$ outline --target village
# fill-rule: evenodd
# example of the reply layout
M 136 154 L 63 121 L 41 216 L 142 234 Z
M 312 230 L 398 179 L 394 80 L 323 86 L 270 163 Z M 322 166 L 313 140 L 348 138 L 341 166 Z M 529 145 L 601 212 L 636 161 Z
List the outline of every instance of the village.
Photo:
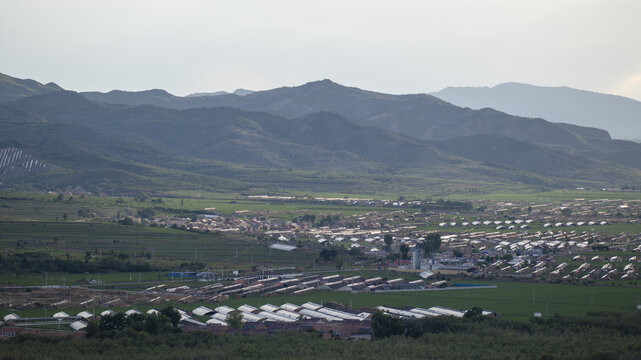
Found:
M 105 288 L 99 284 L 10 288 L 2 288 L 0 303 L 10 312 L 4 317 L 3 337 L 11 337 L 26 331 L 51 331 L 51 326 L 67 328 L 82 334 L 90 322 L 101 317 L 122 313 L 126 316 L 157 313 L 165 305 L 174 305 L 180 314 L 179 326 L 185 330 L 205 330 L 217 333 L 240 331 L 247 334 L 314 330 L 325 336 L 347 339 L 371 339 L 371 315 L 377 311 L 405 318 L 421 318 L 427 316 L 448 316 L 463 317 L 469 309 L 458 310 L 439 306 L 432 307 L 390 306 L 382 303 L 377 306 L 352 308 L 339 302 L 320 304 L 302 300 L 296 305 L 296 298 L 307 299 L 317 293 L 332 292 L 347 294 L 380 294 L 495 289 L 496 285 L 478 284 L 474 281 L 502 279 L 539 283 L 593 284 L 637 282 L 641 263 L 641 234 L 625 231 L 626 227 L 640 224 L 641 201 L 601 199 L 597 200 L 576 199 L 558 203 L 481 201 L 461 202 L 436 201 L 354 202 L 354 206 L 365 206 L 364 211 L 352 214 L 299 212 L 290 214 L 288 219 L 280 212 L 240 210 L 230 214 L 217 213 L 212 207 L 195 216 L 130 216 L 130 223 L 149 227 L 167 227 L 204 234 L 232 234 L 249 238 L 272 251 L 313 253 L 325 264 L 324 273 L 315 271 L 314 267 L 289 267 L 277 268 L 261 266 L 232 275 L 213 272 L 208 268 L 172 271 L 160 276 L 152 286 L 134 289 Z M 280 305 L 264 304 L 257 307 L 247 304 L 231 307 L 229 301 L 286 298 L 291 301 Z M 232 329 L 227 322 L 229 314 L 237 314 L 243 319 L 240 329 Z M 33 311 L 44 312 L 44 316 L 32 317 L 21 315 Z M 265 201 L 300 201 L 300 199 L 270 198 Z M 336 265 L 336 273 L 327 273 L 327 263 Z M 499 316 L 485 310 L 482 315 Z M 343 201 L 330 198 L 316 201 Z
M 638 278 L 638 256 L 589 258 L 593 263 L 579 262 L 586 257 L 576 255 L 590 250 L 629 251 L 641 251 L 641 235 L 614 231 L 622 225 L 633 225 L 641 223 L 641 200 L 600 199 L 594 200 L 578 199 L 564 202 L 548 203 L 537 201 L 525 202 L 475 201 L 467 204 L 456 202 L 401 201 L 325 198 L 319 198 L 312 201 L 347 201 L 381 207 L 392 207 L 386 211 L 375 210 L 347 216 L 336 214 L 301 215 L 288 222 L 267 212 L 237 211 L 231 215 L 211 214 L 209 209 L 198 217 L 186 218 L 134 218 L 136 222 L 153 226 L 175 227 L 205 233 L 232 233 L 255 237 L 276 251 L 305 251 L 320 252 L 324 249 L 333 247 L 344 248 L 360 258 L 353 266 L 367 263 L 380 267 L 419 271 L 423 270 L 450 275 L 518 277 L 557 281 L 632 280 Z M 438 233 L 441 239 L 439 253 L 429 255 L 419 249 L 429 233 Z M 275 197 L 261 196 L 268 201 L 303 201 L 293 197 Z M 415 247 L 422 259 L 413 265 L 411 260 Z M 363 261 L 363 256 L 371 258 Z

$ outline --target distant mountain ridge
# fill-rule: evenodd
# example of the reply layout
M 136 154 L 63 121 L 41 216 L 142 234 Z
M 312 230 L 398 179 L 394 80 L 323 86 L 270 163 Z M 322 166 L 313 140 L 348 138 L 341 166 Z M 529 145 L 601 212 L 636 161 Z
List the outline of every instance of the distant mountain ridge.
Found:
M 226 107 L 179 110 L 142 105 L 130 106 L 96 103 L 74 92 L 61 91 L 8 102 L 0 107 L 0 114 L 17 114 L 0 119 L 7 131 L 0 137 L 0 141 L 20 141 L 49 163 L 84 174 L 98 172 L 99 176 L 136 178 L 142 174 L 154 174 L 149 165 L 175 171 L 184 171 L 184 161 L 202 163 L 199 167 L 209 169 L 208 161 L 276 169 L 287 168 L 360 174 L 367 177 L 404 173 L 494 181 L 516 181 L 528 184 L 565 184 L 570 179 L 608 183 L 615 182 L 634 183 L 641 180 L 641 172 L 624 166 L 612 165 L 581 155 L 573 155 L 506 137 L 480 134 L 439 141 L 420 140 L 376 127 L 359 125 L 335 113 L 315 113 L 291 119 L 264 112 L 252 112 Z M 115 171 L 106 176 L 101 170 L 105 168 Z M 636 148 L 624 148 L 635 153 Z
M 255 92 L 255 91 L 240 88 L 231 93 L 226 91 L 207 92 L 197 93 L 190 94 L 184 97 L 195 97 L 210 96 L 214 96 L 225 95 L 234 94 L 239 96 L 243 96 L 251 94 Z
M 491 87 L 450 87 L 430 94 L 456 105 L 476 109 L 489 107 L 515 115 L 530 117 L 539 117 L 554 122 L 570 123 L 575 125 L 599 128 L 607 130 L 613 137 L 618 139 L 641 140 L 641 102 L 636 100 L 620 96 L 593 92 L 565 87 L 545 87 L 519 83 L 506 83 Z
M 577 127 L 554 124 L 544 120 L 518 117 L 490 109 L 474 110 L 461 108 L 432 96 L 423 94 L 405 95 L 390 95 L 343 86 L 328 80 L 321 80 L 294 87 L 285 87 L 256 92 L 245 96 L 227 95 L 193 98 L 180 98 L 167 93 L 161 95 L 149 96 L 149 92 L 125 93 L 121 92 L 99 93 L 82 93 L 86 97 L 94 101 L 116 104 L 138 105 L 147 104 L 163 107 L 178 109 L 225 106 L 247 110 L 268 112 L 291 118 L 303 116 L 318 112 L 331 112 L 339 114 L 361 125 L 375 126 L 424 140 L 437 140 L 482 133 L 503 135 L 525 141 L 573 148 L 585 146 L 582 138 L 589 133 L 591 137 L 610 139 L 606 131 L 582 129 L 583 135 L 577 135 Z
M 57 91 L 64 90 L 56 84 L 52 82 L 45 84 L 40 83 L 34 80 L 26 79 L 19 79 L 0 73 L 0 102 L 9 101 L 31 96 Z
M 9 109 L 33 112 L 50 123 L 88 126 L 138 144 L 148 144 L 179 156 L 188 156 L 265 166 L 294 166 L 300 168 L 327 169 L 360 168 L 359 163 L 373 162 L 404 167 L 420 165 L 424 166 L 446 163 L 450 160 L 425 144 L 395 133 L 372 127 L 364 127 L 353 123 L 339 115 L 331 113 L 317 113 L 292 120 L 266 113 L 258 113 L 223 107 L 208 109 L 203 108 L 184 110 L 178 110 L 147 106 L 126 107 L 95 103 L 74 92 L 58 92 L 5 103 Z M 318 153 L 329 152 L 326 164 L 319 167 Z M 293 148 L 299 148 L 303 153 L 297 155 Z
M 339 85 L 327 79 L 293 87 L 285 87 L 243 95 L 228 94 L 179 97 L 160 89 L 134 92 L 120 91 L 79 93 L 50 88 L 41 95 L 25 96 L 0 104 L 0 148 L 21 149 L 48 164 L 46 173 L 12 180 L 17 184 L 22 181 L 43 188 L 68 184 L 108 188 L 112 191 L 144 187 L 167 190 L 181 188 L 231 189 L 241 191 L 257 188 L 285 186 L 314 191 L 343 189 L 356 190 L 406 187 L 410 189 L 441 188 L 452 186 L 469 188 L 508 185 L 549 187 L 641 185 L 641 144 L 610 138 L 608 132 L 600 129 L 515 116 L 487 108 L 476 110 L 461 108 L 427 94 L 390 95 Z
M 641 169 L 641 160 L 635 160 L 635 156 L 641 157 L 641 146 L 632 142 L 626 150 L 622 150 L 620 144 L 612 141 L 607 131 L 564 123 L 554 123 L 538 118 L 519 117 L 488 108 L 477 110 L 459 107 L 432 96 L 423 94 L 403 95 L 389 95 L 340 85 L 329 80 L 321 80 L 294 87 L 285 87 L 256 92 L 246 96 L 226 95 L 199 98 L 199 102 L 179 97 L 165 97 L 161 100 L 145 98 L 145 92 L 130 94 L 126 97 L 115 99 L 107 94 L 82 94 L 95 101 L 135 105 L 150 103 L 157 106 L 181 109 L 222 106 L 273 113 L 290 118 L 295 118 L 318 112 L 334 112 L 361 125 L 378 127 L 422 140 L 443 140 L 482 134 L 506 137 L 577 155 L 586 155 L 592 158 Z

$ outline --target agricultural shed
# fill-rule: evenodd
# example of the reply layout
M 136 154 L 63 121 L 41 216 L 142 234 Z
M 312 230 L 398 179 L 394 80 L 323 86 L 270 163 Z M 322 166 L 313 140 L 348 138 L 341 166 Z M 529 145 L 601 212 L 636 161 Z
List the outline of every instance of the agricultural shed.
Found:
M 127 310 L 125 313 L 126 316 L 130 316 L 136 314 L 141 314 L 141 312 L 135 309 L 129 309 L 131 310 Z
M 71 316 L 63 311 L 59 312 L 58 312 L 54 314 L 53 315 L 54 318 L 60 318 L 69 317 Z
M 214 313 L 214 310 L 211 309 L 204 306 L 200 306 L 200 307 L 194 309 L 192 312 L 194 315 L 201 316 L 209 315 Z
M 3 321 L 7 322 L 7 321 L 19 319 L 20 317 L 20 316 L 14 313 L 10 313 L 12 314 L 5 315 L 3 318 Z
M 90 319 L 94 317 L 94 314 L 90 312 L 86 311 L 82 311 L 78 313 L 77 316 L 84 318 L 86 320 Z
M 83 321 L 76 321 L 68 325 L 73 329 L 73 330 L 78 331 L 85 329 L 88 325 Z

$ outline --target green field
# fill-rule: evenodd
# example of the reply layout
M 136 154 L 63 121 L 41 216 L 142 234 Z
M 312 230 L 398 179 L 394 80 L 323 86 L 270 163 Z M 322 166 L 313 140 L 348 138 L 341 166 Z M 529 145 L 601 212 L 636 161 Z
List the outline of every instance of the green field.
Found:
M 237 268 L 239 264 L 247 265 L 294 266 L 312 266 L 316 253 L 272 251 L 264 245 L 241 236 L 215 235 L 195 233 L 181 230 L 154 227 L 128 226 L 114 223 L 68 222 L 30 222 L 0 221 L 0 249 L 12 249 L 12 251 L 37 251 L 50 253 L 54 255 L 63 255 L 67 252 L 82 254 L 89 250 L 94 258 L 105 252 L 125 253 L 133 256 L 142 253 L 151 253 L 154 259 L 159 257 L 173 261 L 194 261 L 205 262 L 218 269 Z M 17 246 L 18 241 L 21 245 Z
M 79 210 L 87 210 L 94 214 L 96 218 L 109 219 L 115 219 L 118 214 L 122 216 L 135 215 L 137 210 L 147 208 L 153 208 L 158 215 L 183 215 L 193 213 L 202 213 L 205 208 L 215 208 L 214 214 L 230 215 L 237 211 L 250 211 L 250 215 L 258 213 L 268 213 L 271 217 L 289 220 L 302 214 L 339 213 L 345 216 L 372 211 L 379 211 L 383 212 L 397 210 L 392 208 L 357 206 L 306 201 L 288 201 L 249 199 L 245 196 L 232 193 L 225 194 L 205 193 L 205 197 L 189 197 L 185 198 L 156 196 L 148 198 L 143 203 L 127 197 L 113 197 L 73 196 L 71 200 L 66 195 L 62 201 L 57 201 L 57 194 L 40 194 L 5 192 L 0 192 L 0 220 L 49 221 L 62 221 L 64 214 L 68 215 L 66 221 L 86 221 L 87 217 L 79 216 Z M 162 202 L 151 202 L 161 197 Z
M 497 285 L 496 289 L 447 290 L 412 292 L 394 292 L 370 294 L 320 291 L 298 296 L 253 297 L 249 298 L 231 299 L 221 304 L 236 307 L 245 303 L 256 307 L 268 303 L 279 305 L 289 302 L 299 305 L 310 300 L 319 304 L 334 301 L 356 308 L 384 305 L 394 307 L 413 306 L 427 308 L 434 306 L 443 306 L 462 310 L 477 306 L 500 313 L 508 318 L 525 319 L 533 316 L 533 312 L 541 312 L 543 316 L 550 316 L 556 313 L 567 315 L 582 315 L 594 311 L 614 311 L 628 313 L 637 312 L 636 307 L 641 297 L 641 287 L 583 286 L 513 282 L 460 281 L 461 283 L 474 284 Z M 20 316 L 42 316 L 46 312 L 51 313 L 51 309 L 16 311 Z M 212 308 L 221 305 L 212 303 L 196 303 L 187 305 L 176 305 L 180 308 L 190 310 L 202 305 Z M 63 311 L 75 314 L 81 309 L 67 308 Z M 135 307 L 140 310 L 150 309 L 148 305 L 139 304 Z M 0 313 L 3 316 L 11 311 L 3 309 Z M 127 308 L 114 308 L 114 310 L 123 311 Z M 99 312 L 102 308 L 95 308 Z
M 370 294 L 355 294 L 340 292 L 318 292 L 297 297 L 285 296 L 266 298 L 233 299 L 225 303 L 232 307 L 246 303 L 254 306 L 266 303 L 280 304 L 290 302 L 298 304 L 308 301 L 319 303 L 323 302 L 336 301 L 354 307 L 385 305 L 394 307 L 413 306 L 420 307 L 443 306 L 458 309 L 466 309 L 476 306 L 512 317 L 531 317 L 534 312 L 542 312 L 544 316 L 556 313 L 568 315 L 582 315 L 589 311 L 617 311 L 634 312 L 641 296 L 641 288 L 633 287 L 614 287 L 537 284 L 514 282 L 485 282 L 464 280 L 460 283 L 497 285 L 496 289 L 447 290 L 415 292 L 397 292 Z
M 444 196 L 445 198 L 455 200 L 482 200 L 505 201 L 522 201 L 543 202 L 566 201 L 577 199 L 595 200 L 600 199 L 611 199 L 634 200 L 641 199 L 641 192 L 605 191 L 588 191 L 566 190 L 551 190 L 553 191 L 539 192 L 520 191 L 510 192 L 503 191 L 499 192 L 490 192 L 479 194 L 457 194 Z
M 168 281 L 167 272 L 155 272 L 133 272 L 129 273 L 121 272 L 116 272 L 87 274 L 55 273 L 21 274 L 19 275 L 14 274 L 0 273 L 0 284 L 7 285 L 32 286 L 55 285 L 64 285 L 71 286 L 75 285 L 88 286 L 91 280 L 95 280 L 104 286 L 114 283 L 131 283 L 130 287 L 135 288 L 137 282 L 146 283 L 144 282 L 164 283 Z M 137 288 L 146 288 L 152 286 L 143 284 Z

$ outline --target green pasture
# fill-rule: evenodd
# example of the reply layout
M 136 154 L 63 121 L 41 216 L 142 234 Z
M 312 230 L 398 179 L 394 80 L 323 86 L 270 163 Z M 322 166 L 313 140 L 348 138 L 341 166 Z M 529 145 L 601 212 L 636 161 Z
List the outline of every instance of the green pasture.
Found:
M 445 198 L 453 200 L 480 200 L 503 201 L 551 202 L 560 201 L 566 201 L 578 199 L 592 200 L 603 199 L 611 199 L 634 200 L 641 199 L 641 192 L 603 191 L 588 191 L 566 190 L 551 190 L 553 191 L 539 192 L 522 191 L 508 192 L 504 191 L 494 192 L 490 192 L 479 194 L 456 194 L 444 196 Z
M 72 286 L 76 285 L 85 286 L 89 285 L 92 280 L 96 281 L 101 285 L 105 286 L 115 283 L 130 283 L 130 286 L 135 286 L 138 282 L 143 283 L 148 282 L 161 283 L 171 280 L 166 276 L 168 272 L 125 272 L 93 273 L 82 274 L 50 272 L 52 273 L 22 274 L 18 275 L 14 274 L 0 273 L 0 284 L 7 285 L 32 286 L 55 285 L 61 286 L 63 285 Z M 150 286 L 139 285 L 145 288 Z
M 243 304 L 248 304 L 256 307 L 268 303 L 279 305 L 288 302 L 300 305 L 305 302 L 312 301 L 320 304 L 335 301 L 355 308 L 368 307 L 372 308 L 379 305 L 394 307 L 424 307 L 441 306 L 464 310 L 478 305 L 486 310 L 495 311 L 506 317 L 525 319 L 532 317 L 534 312 L 541 312 L 543 316 L 550 316 L 556 313 L 577 316 L 596 311 L 614 311 L 628 313 L 636 312 L 641 296 L 641 287 L 564 285 L 517 282 L 488 282 L 467 280 L 460 283 L 474 284 L 497 285 L 496 289 L 473 289 L 403 292 L 373 293 L 355 293 L 320 291 L 298 296 L 287 295 L 268 297 L 234 298 L 219 304 L 202 302 L 176 306 L 188 311 L 202 305 L 212 308 L 222 305 L 236 307 Z M 22 316 L 43 316 L 47 312 L 51 313 L 55 310 L 42 308 L 15 312 Z M 151 306 L 137 303 L 136 308 L 142 311 L 152 308 L 162 308 L 164 304 Z M 65 308 L 66 313 L 75 314 L 81 310 L 77 308 Z M 12 311 L 3 308 L 0 312 L 1 317 Z M 104 309 L 96 306 L 95 311 L 99 312 Z M 126 308 L 114 308 L 123 312 Z
M 261 244 L 241 236 L 203 234 L 173 229 L 155 227 L 129 226 L 114 223 L 68 222 L 32 222 L 0 221 L 0 249 L 16 251 L 42 251 L 56 254 L 92 252 L 92 257 L 98 257 L 102 253 L 112 252 L 129 254 L 132 258 L 141 253 L 150 253 L 152 258 L 161 258 L 173 261 L 200 261 L 218 269 L 238 268 L 238 264 L 249 265 L 290 266 L 313 266 L 313 260 L 317 255 L 312 252 L 288 252 L 272 250 Z
M 88 216 L 82 216 L 82 212 L 89 212 L 97 218 L 110 219 L 115 219 L 118 214 L 122 217 L 129 215 L 135 215 L 138 209 L 153 208 L 157 215 L 171 216 L 175 215 L 187 217 L 193 213 L 202 213 L 205 208 L 214 208 L 213 213 L 225 215 L 230 215 L 238 211 L 247 212 L 247 216 L 254 216 L 260 213 L 266 214 L 270 217 L 279 218 L 290 220 L 302 214 L 340 213 L 345 216 L 373 211 L 379 211 L 383 212 L 397 210 L 390 208 L 347 205 L 308 201 L 288 201 L 251 199 L 235 193 L 223 194 L 207 193 L 207 197 L 190 197 L 184 198 L 155 196 L 147 198 L 143 203 L 128 197 L 65 196 L 61 202 L 57 200 L 58 194 L 43 194 L 0 192 L 0 220 L 47 221 L 88 221 Z M 161 202 L 156 201 L 160 198 Z
M 259 297 L 253 298 L 230 299 L 222 304 L 234 307 L 247 304 L 257 307 L 267 303 L 278 305 L 289 302 L 299 305 L 308 301 L 320 304 L 333 301 L 357 308 L 382 305 L 399 308 L 408 306 L 428 308 L 434 306 L 442 306 L 463 310 L 476 306 L 500 313 L 505 316 L 519 318 L 532 317 L 534 312 L 541 312 L 543 316 L 550 316 L 556 313 L 568 315 L 582 315 L 591 311 L 611 311 L 634 312 L 641 296 L 641 288 L 546 284 L 511 282 L 488 282 L 465 280 L 459 283 L 473 284 L 496 285 L 495 289 L 442 290 L 430 291 L 374 293 L 355 293 L 320 291 L 298 296 L 278 296 L 266 298 Z M 203 304 L 185 305 L 185 309 L 191 309 Z M 220 306 L 215 304 L 204 304 L 209 307 Z

